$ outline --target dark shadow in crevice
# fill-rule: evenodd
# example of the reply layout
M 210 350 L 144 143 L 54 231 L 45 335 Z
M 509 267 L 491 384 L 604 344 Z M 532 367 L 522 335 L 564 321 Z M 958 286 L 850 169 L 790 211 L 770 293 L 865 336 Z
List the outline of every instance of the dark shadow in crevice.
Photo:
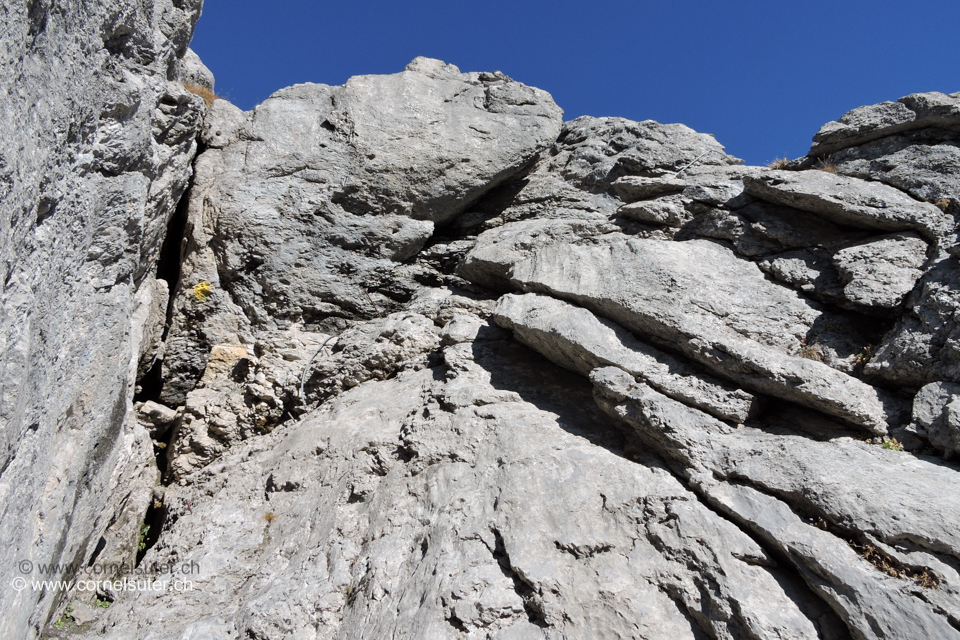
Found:
M 768 553 L 778 563 L 770 572 L 805 615 L 835 630 L 846 628 L 819 596 L 806 583 L 790 559 L 772 549 L 757 536 L 711 505 L 684 477 L 682 468 L 668 463 L 653 446 L 645 442 L 629 427 L 606 416 L 593 400 L 593 387 L 585 378 L 559 367 L 540 355 L 512 340 L 495 339 L 499 336 L 496 329 L 482 329 L 473 345 L 474 362 L 489 372 L 491 385 L 500 390 L 512 391 L 541 410 L 556 414 L 558 425 L 569 433 L 582 437 L 616 455 L 645 466 L 661 468 L 670 472 L 706 508 L 721 518 L 732 523 Z M 848 636 L 834 634 L 823 636 L 838 639 Z
M 592 443 L 602 447 L 621 457 L 625 457 L 623 432 L 611 425 L 611 420 L 603 419 L 593 400 L 591 383 L 581 376 L 561 368 L 534 351 L 512 340 L 504 340 L 502 330 L 494 327 L 482 327 L 472 347 L 474 362 L 490 374 L 490 383 L 495 389 L 517 393 L 525 401 L 544 411 L 556 414 L 558 425 L 569 433 L 585 438 Z
M 495 537 L 495 545 L 493 556 L 505 577 L 512 581 L 515 593 L 521 598 L 528 621 L 537 627 L 546 628 L 550 626 L 547 622 L 543 610 L 539 605 L 533 588 L 514 568 L 506 549 L 502 535 L 495 527 L 492 531 Z
M 136 565 L 139 566 L 147 552 L 158 542 L 165 523 L 167 519 L 168 510 L 165 504 L 162 503 L 152 502 L 145 515 L 144 521 L 139 532 Z

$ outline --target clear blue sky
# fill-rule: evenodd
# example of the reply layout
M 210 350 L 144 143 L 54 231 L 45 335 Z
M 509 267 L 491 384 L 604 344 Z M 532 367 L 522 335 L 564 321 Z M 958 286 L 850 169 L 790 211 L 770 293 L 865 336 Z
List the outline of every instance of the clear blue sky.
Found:
M 300 82 L 341 84 L 351 75 L 398 72 L 418 54 L 441 59 L 468 71 L 500 70 L 517 80 L 549 91 L 570 120 L 580 115 L 611 116 L 683 123 L 699 131 L 713 134 L 732 153 L 752 164 L 764 164 L 777 157 L 804 156 L 818 127 L 852 108 L 923 91 L 960 92 L 960 0 L 793 2 L 770 0 L 609 1 L 523 0 L 385 2 L 381 1 L 325 2 L 314 0 L 206 0 L 192 46 L 217 77 L 217 92 L 248 110 L 280 88 Z

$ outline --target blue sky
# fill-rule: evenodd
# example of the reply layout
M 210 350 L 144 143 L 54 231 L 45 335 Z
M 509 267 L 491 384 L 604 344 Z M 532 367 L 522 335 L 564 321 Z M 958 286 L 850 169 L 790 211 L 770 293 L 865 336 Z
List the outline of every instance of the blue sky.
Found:
M 755 164 L 804 155 L 818 127 L 852 108 L 922 91 L 960 92 L 960 1 L 805 1 L 593 1 L 488 0 L 484 2 L 324 2 L 305 0 L 206 0 L 192 46 L 217 77 L 217 92 L 248 110 L 280 88 L 300 82 L 341 84 L 351 75 L 398 72 L 418 54 L 441 59 L 468 71 L 500 70 L 519 81 L 550 91 L 569 119 L 582 115 L 611 116 L 683 123 L 699 131 L 714 134 L 729 152 Z

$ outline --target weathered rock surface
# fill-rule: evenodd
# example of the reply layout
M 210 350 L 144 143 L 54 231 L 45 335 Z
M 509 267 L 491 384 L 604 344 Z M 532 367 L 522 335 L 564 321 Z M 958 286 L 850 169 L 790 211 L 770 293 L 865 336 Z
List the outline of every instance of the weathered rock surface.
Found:
M 960 475 L 950 458 L 960 447 L 958 301 L 955 95 L 921 94 L 852 113 L 820 132 L 813 154 L 778 171 L 744 166 L 715 140 L 681 125 L 586 117 L 563 124 L 550 96 L 496 73 L 470 73 L 420 57 L 398 75 L 353 77 L 342 88 L 304 83 L 279 91 L 249 113 L 212 96 L 213 76 L 186 46 L 198 8 L 190 4 L 113 7 L 103 0 L 70 32 L 78 8 L 13 13 L 28 91 L 6 93 L 17 114 L 31 90 L 41 118 L 2 142 L 4 222 L 0 406 L 7 459 L 0 467 L 1 532 L 9 581 L 20 559 L 173 566 L 162 591 L 128 591 L 103 583 L 83 596 L 29 590 L 4 592 L 3 638 L 62 637 L 55 621 L 75 599 L 73 638 L 410 638 L 523 639 L 600 638 L 951 638 L 960 636 Z M 173 216 L 200 135 L 189 200 Z M 53 64 L 75 61 L 84 36 L 96 44 L 86 66 Z M 84 97 L 73 112 L 61 98 L 72 82 Z M 37 100 L 38 79 L 51 84 L 53 101 Z M 113 603 L 89 615 L 94 596 Z
M 805 344 L 815 338 L 814 326 L 824 312 L 787 289 L 767 282 L 758 268 L 715 243 L 707 241 L 672 242 L 632 239 L 617 233 L 602 235 L 582 244 L 550 244 L 535 248 L 516 260 L 509 273 L 516 288 L 552 295 L 582 305 L 630 330 L 679 351 L 722 376 L 766 394 L 805 404 L 878 433 L 885 433 L 888 420 L 898 420 L 899 404 L 885 393 L 817 361 L 800 357 Z M 495 254 L 503 233 L 495 229 L 481 236 L 473 252 Z M 505 250 L 509 259 L 517 255 L 509 238 Z
M 372 318 L 395 310 L 410 299 L 430 272 L 405 262 L 419 252 L 434 233 L 435 225 L 449 222 L 486 191 L 521 170 L 558 136 L 561 112 L 546 93 L 515 82 L 500 74 L 460 73 L 456 67 L 420 57 L 398 75 L 354 77 L 341 87 L 305 84 L 279 91 L 247 115 L 225 106 L 212 109 L 205 134 L 213 146 L 198 159 L 198 187 L 190 197 L 187 247 L 176 303 L 178 309 L 165 356 L 165 401 L 179 404 L 202 373 L 202 359 L 196 356 L 216 343 L 237 342 L 236 334 L 252 329 L 276 329 L 298 321 L 338 332 L 346 328 L 345 320 Z M 205 282 L 213 293 L 198 306 L 192 288 Z
M 954 470 L 916 460 L 911 456 L 844 438 L 824 442 L 752 428 L 736 429 L 670 399 L 615 368 L 603 368 L 592 374 L 600 407 L 636 428 L 641 437 L 681 470 L 704 497 L 771 544 L 777 547 L 798 569 L 811 588 L 819 592 L 849 626 L 855 637 L 874 638 L 925 636 L 951 638 L 960 637 L 950 620 L 960 606 L 960 583 L 951 564 L 959 557 L 960 540 L 955 533 L 960 522 L 946 524 L 960 516 L 952 503 L 960 478 Z M 950 605 L 946 610 L 918 596 L 922 589 L 908 579 L 889 577 L 858 556 L 844 540 L 803 521 L 797 512 L 855 537 L 866 535 L 888 545 L 904 543 L 934 560 L 926 565 L 946 569 L 939 589 Z M 882 481 L 892 473 L 898 479 L 895 487 Z
M 517 339 L 557 364 L 586 376 L 595 368 L 614 365 L 641 379 L 667 395 L 708 412 L 720 418 L 740 423 L 759 411 L 759 404 L 754 396 L 726 385 L 673 357 L 639 341 L 612 322 L 598 318 L 588 311 L 549 297 L 528 294 L 522 296 L 510 295 L 502 296 L 493 312 L 493 319 L 501 326 L 512 331 Z
M 947 95 L 937 92 L 910 94 L 896 102 L 888 102 L 856 108 L 846 113 L 837 121 L 825 124 L 814 137 L 810 155 L 818 157 L 828 155 L 849 147 L 862 145 L 877 139 L 917 129 L 932 128 L 948 129 L 960 134 L 960 93 Z
M 913 406 L 913 422 L 925 431 L 931 443 L 936 447 L 945 451 L 948 457 L 960 451 L 960 384 L 937 382 L 924 386 L 915 396 Z
M 831 252 L 817 248 L 782 253 L 769 256 L 757 263 L 760 268 L 778 280 L 788 284 L 814 298 L 835 304 L 842 305 L 849 302 L 844 295 L 844 289 L 838 272 L 833 263 Z
M 557 140 L 529 172 L 516 180 L 509 181 L 473 207 L 456 225 L 466 232 L 475 233 L 508 223 L 533 218 L 604 221 L 622 205 L 616 193 L 624 189 L 640 198 L 651 189 L 660 193 L 672 191 L 680 185 L 696 184 L 686 180 L 698 170 L 708 172 L 703 182 L 716 183 L 726 170 L 738 170 L 742 161 L 724 153 L 723 148 L 712 136 L 700 134 L 680 124 L 662 124 L 652 121 L 634 122 L 620 118 L 600 118 L 582 117 L 564 124 Z M 675 177 L 686 168 L 683 179 Z M 648 187 L 629 187 L 642 184 Z
M 914 233 L 902 233 L 860 242 L 836 252 L 833 257 L 833 262 L 843 284 L 844 295 L 852 304 L 885 309 L 896 307 L 911 292 L 922 273 L 921 268 L 926 261 L 927 244 Z
M 755 178 L 748 176 L 744 178 L 746 192 L 761 199 L 820 215 L 834 222 L 860 228 L 890 230 L 918 230 L 931 240 L 947 235 L 954 229 L 955 223 L 938 208 L 928 203 L 920 202 L 889 186 L 822 171 L 813 170 L 800 172 L 784 171 L 769 171 Z
M 142 639 L 191 636 L 473 638 L 640 637 L 644 638 L 839 637 L 836 619 L 792 576 L 781 572 L 751 538 L 703 505 L 655 459 L 631 448 L 593 409 L 587 385 L 506 339 L 445 347 L 446 369 L 406 372 L 391 380 L 361 384 L 297 425 L 289 424 L 240 447 L 194 476 L 186 486 L 167 488 L 167 506 L 177 517 L 148 559 L 196 563 L 192 596 L 169 593 L 124 598 L 107 610 L 91 632 L 120 639 L 135 624 Z M 449 387 L 469 388 L 473 397 L 448 405 Z
M 875 357 L 868 363 L 866 371 L 891 383 L 917 388 L 927 383 L 940 380 L 960 382 L 960 269 L 955 258 L 947 258 L 937 262 L 920 280 L 915 301 L 909 305 L 909 311 L 901 316 L 895 328 L 887 334 L 877 348 Z
M 156 336 L 148 321 L 156 307 L 137 292 L 155 285 L 155 270 L 167 225 L 189 180 L 204 103 L 178 83 L 176 60 L 185 54 L 201 4 L 199 0 L 6 2 L 0 29 L 0 214 L 0 474 L 0 637 L 36 637 L 56 605 L 70 594 L 9 587 L 14 577 L 64 579 L 73 576 L 68 569 L 22 575 L 18 563 L 84 563 L 99 546 L 100 560 L 131 560 L 157 474 L 148 433 L 134 421 L 132 400 L 139 356 L 153 357 Z
M 949 137 L 941 135 L 928 136 L 922 131 L 912 135 L 884 138 L 860 147 L 852 147 L 833 155 L 839 173 L 867 180 L 875 180 L 900 189 L 917 199 L 936 204 L 944 199 L 960 200 L 960 134 Z

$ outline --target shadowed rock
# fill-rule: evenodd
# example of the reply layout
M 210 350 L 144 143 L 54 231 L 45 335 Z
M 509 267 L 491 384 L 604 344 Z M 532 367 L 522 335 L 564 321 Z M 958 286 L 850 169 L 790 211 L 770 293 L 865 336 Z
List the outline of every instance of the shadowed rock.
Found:
M 500 299 L 493 313 L 493 318 L 500 326 L 513 331 L 516 338 L 556 363 L 585 376 L 598 367 L 614 365 L 645 381 L 669 396 L 708 412 L 717 417 L 739 423 L 744 421 L 759 410 L 759 400 L 750 394 L 734 388 L 698 371 L 690 365 L 639 341 L 612 322 L 598 318 L 588 311 L 549 297 L 528 294 L 523 296 L 507 295 Z
M 606 412 L 634 428 L 642 439 L 671 461 L 709 501 L 778 550 L 797 568 L 809 585 L 823 597 L 845 621 L 856 638 L 908 638 L 919 629 L 931 637 L 960 638 L 950 619 L 960 603 L 960 577 L 952 566 L 960 556 L 960 516 L 953 505 L 952 493 L 960 487 L 960 479 L 954 470 L 918 460 L 912 456 L 844 438 L 823 442 L 751 428 L 736 429 L 668 398 L 616 368 L 608 367 L 591 373 L 597 401 Z M 914 594 L 921 589 L 908 577 L 885 574 L 857 555 L 844 539 L 813 526 L 796 515 L 797 510 L 857 540 L 875 540 L 884 548 L 903 542 L 913 550 L 906 562 L 910 567 L 934 569 L 940 577 L 938 594 L 919 598 Z M 892 474 L 898 479 L 893 485 L 885 482 Z
M 763 200 L 811 212 L 835 222 L 861 228 L 897 231 L 916 229 L 931 241 L 946 235 L 953 230 L 954 224 L 941 210 L 930 204 L 914 200 L 899 190 L 886 185 L 816 170 L 800 172 L 784 171 L 768 171 L 757 177 L 745 176 L 744 183 L 747 193 Z

